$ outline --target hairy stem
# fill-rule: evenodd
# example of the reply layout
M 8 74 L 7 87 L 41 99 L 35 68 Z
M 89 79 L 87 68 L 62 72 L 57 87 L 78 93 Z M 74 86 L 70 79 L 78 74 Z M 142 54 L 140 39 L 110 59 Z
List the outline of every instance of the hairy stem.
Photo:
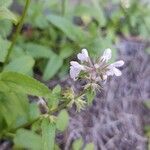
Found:
M 23 13 L 17 26 L 15 34 L 13 36 L 12 42 L 9 48 L 8 49 L 7 56 L 6 54 L 5 60 L 3 66 L 4 67 L 8 62 L 10 55 L 17 40 L 17 38 L 22 28 L 25 17 L 30 3 L 30 0 L 26 0 L 26 3 L 24 8 Z

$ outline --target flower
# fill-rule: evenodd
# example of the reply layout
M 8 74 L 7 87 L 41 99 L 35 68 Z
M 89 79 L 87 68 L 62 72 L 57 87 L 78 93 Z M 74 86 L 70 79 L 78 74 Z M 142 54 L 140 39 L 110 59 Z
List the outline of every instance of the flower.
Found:
M 70 77 L 74 80 L 76 80 L 81 70 L 86 70 L 83 68 L 85 67 L 79 64 L 79 63 L 75 61 L 71 61 L 70 64 L 71 64 L 70 69 Z
M 94 84 L 94 87 L 101 87 L 100 83 L 101 85 L 102 81 L 103 83 L 107 80 L 108 76 L 113 76 L 113 75 L 117 76 L 121 76 L 122 74 L 118 67 L 120 67 L 124 65 L 124 61 L 122 60 L 117 61 L 111 64 L 108 63 L 108 60 L 111 59 L 112 53 L 110 48 L 107 48 L 104 52 L 102 56 L 97 60 L 99 61 L 93 62 L 91 59 L 88 54 L 88 52 L 86 49 L 82 49 L 82 52 L 77 55 L 77 57 L 81 62 L 81 64 L 80 64 L 76 61 L 71 61 L 70 64 L 71 64 L 70 69 L 70 77 L 74 80 L 76 80 L 80 74 L 81 71 L 84 72 L 83 78 L 88 80 L 87 86 L 88 85 L 93 86 Z
M 124 65 L 124 61 L 123 60 L 119 60 L 121 61 L 118 61 L 114 63 L 109 65 L 108 67 L 109 69 L 106 73 L 107 76 L 114 76 L 112 75 L 121 76 L 122 74 L 122 72 L 116 67 L 120 67 Z
M 77 58 L 82 62 L 88 62 L 89 61 L 89 57 L 88 52 L 86 49 L 82 49 L 82 52 L 77 55 Z

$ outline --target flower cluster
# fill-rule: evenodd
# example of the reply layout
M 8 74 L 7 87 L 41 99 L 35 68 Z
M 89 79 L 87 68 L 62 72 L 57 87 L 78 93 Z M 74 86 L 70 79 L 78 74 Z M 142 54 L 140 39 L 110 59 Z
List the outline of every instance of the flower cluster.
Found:
M 111 64 L 108 63 L 108 61 L 111 57 L 111 48 L 110 50 L 109 48 L 105 50 L 103 54 L 100 58 L 98 58 L 96 62 L 93 62 L 89 56 L 88 52 L 86 49 L 82 49 L 82 52 L 77 55 L 77 57 L 80 61 L 81 63 L 76 62 L 78 61 L 71 61 L 70 64 L 71 64 L 70 69 L 70 76 L 73 80 L 77 80 L 79 76 L 80 78 L 81 73 L 83 73 L 85 78 L 93 85 L 97 85 L 98 82 L 106 81 L 108 77 L 109 76 L 113 76 L 113 75 L 117 76 L 121 76 L 122 73 L 121 72 L 118 68 L 124 65 L 124 61 L 122 60 L 117 61 Z

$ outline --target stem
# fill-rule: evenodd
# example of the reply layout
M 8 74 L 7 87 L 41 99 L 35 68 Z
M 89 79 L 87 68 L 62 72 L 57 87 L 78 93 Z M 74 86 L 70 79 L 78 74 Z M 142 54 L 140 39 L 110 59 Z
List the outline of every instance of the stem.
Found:
M 45 116 L 45 114 L 43 114 L 33 120 L 24 124 L 12 129 L 8 129 L 4 131 L 4 132 L 0 134 L 0 137 L 5 137 L 6 136 L 7 138 L 8 134 L 9 132 L 9 136 L 11 134 L 12 136 L 14 132 L 15 133 L 18 129 L 29 127 L 34 123 L 40 119 L 41 118 Z M 48 114 L 51 115 L 65 108 L 66 108 L 67 104 L 69 104 L 70 100 L 66 101 L 58 106 L 59 107 L 49 112 Z
M 29 6 L 30 0 L 26 0 L 26 3 L 24 8 L 23 13 L 17 26 L 17 28 L 12 40 L 12 42 L 9 48 L 8 47 L 8 52 L 5 59 L 3 66 L 4 67 L 8 62 L 10 55 L 17 40 L 17 38 L 22 28 L 25 17 Z
M 14 134 L 18 129 L 30 127 L 31 125 L 46 115 L 44 114 L 41 115 L 33 120 L 24 124 L 21 125 L 17 127 L 12 129 L 8 129 L 4 131 L 0 134 L 0 137 L 8 137 L 8 132 L 9 134 L 9 136 Z M 66 101 L 65 101 L 61 104 L 55 109 L 52 110 L 47 113 L 50 115 L 51 115 L 62 110 L 62 109 L 66 108 L 68 104 L 69 104 L 71 100 L 70 99 Z M 83 94 L 84 96 L 85 90 L 84 90 L 80 93 L 78 93 L 80 94 L 76 96 L 75 99 L 81 97 Z

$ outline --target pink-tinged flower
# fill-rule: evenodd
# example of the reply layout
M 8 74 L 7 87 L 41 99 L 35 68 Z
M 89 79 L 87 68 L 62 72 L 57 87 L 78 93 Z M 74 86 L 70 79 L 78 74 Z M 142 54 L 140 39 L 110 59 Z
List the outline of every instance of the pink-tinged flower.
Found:
M 83 63 L 84 62 L 88 62 L 89 61 L 89 57 L 88 52 L 86 49 L 82 49 L 82 52 L 77 55 L 77 58 Z
M 70 77 L 74 80 L 76 80 L 81 70 L 85 70 L 84 66 L 83 66 L 77 62 L 75 61 L 71 61 L 70 64 L 71 64 L 70 69 Z

